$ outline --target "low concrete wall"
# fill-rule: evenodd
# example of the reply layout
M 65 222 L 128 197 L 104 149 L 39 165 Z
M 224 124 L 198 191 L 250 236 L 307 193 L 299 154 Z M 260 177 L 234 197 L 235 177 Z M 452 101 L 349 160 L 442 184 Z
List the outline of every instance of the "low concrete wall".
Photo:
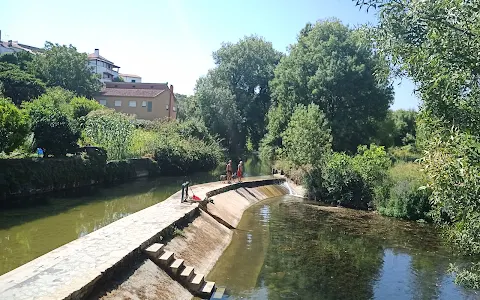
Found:
M 146 259 L 141 251 L 153 243 L 162 241 L 172 236 L 175 228 L 181 228 L 202 214 L 198 207 L 198 203 L 180 203 L 181 192 L 177 192 L 165 201 L 128 216 L 54 250 L 20 267 L 0 276 L 0 299 L 80 299 L 88 297 L 99 286 L 108 285 L 110 279 L 117 274 L 131 270 L 135 263 Z M 229 185 L 219 182 L 198 185 L 193 187 L 195 194 L 201 198 L 216 197 L 215 204 L 207 203 L 207 210 L 210 214 L 235 227 L 244 210 L 252 204 L 269 197 L 286 193 L 286 189 L 279 191 L 275 188 L 253 188 L 253 186 L 261 186 L 281 183 L 285 180 L 280 178 L 257 179 L 253 178 L 246 182 Z M 211 262 L 204 266 L 204 271 L 209 271 L 218 257 L 231 240 L 228 236 L 228 242 L 219 245 L 224 248 L 206 259 Z M 235 188 L 246 197 L 237 197 L 238 202 L 236 207 L 238 211 L 234 212 L 227 207 L 235 203 L 228 193 L 236 193 Z M 182 255 L 194 257 L 199 256 L 194 253 L 189 254 L 195 247 L 184 247 Z M 212 213 L 214 204 L 218 206 L 217 211 Z M 222 192 L 225 198 L 220 198 Z M 210 218 L 205 215 L 204 220 Z M 217 229 L 221 231 L 227 229 Z

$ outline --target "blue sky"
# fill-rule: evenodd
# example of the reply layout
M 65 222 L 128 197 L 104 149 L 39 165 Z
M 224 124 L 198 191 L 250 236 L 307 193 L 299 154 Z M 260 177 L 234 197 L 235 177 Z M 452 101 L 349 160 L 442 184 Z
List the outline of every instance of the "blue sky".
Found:
M 47 0 L 39 1 L 15 0 L 2 3 L 0 18 L 0 29 L 2 33 L 2 40 L 14 40 L 34 46 L 42 46 L 46 40 L 62 44 L 72 44 L 80 51 L 90 53 L 96 48 L 100 48 L 100 54 L 121 67 L 119 72 L 141 75 L 144 82 L 168 82 L 174 85 L 176 93 L 192 94 L 196 79 L 214 66 L 211 54 L 220 47 L 222 42 L 235 42 L 246 35 L 257 34 L 271 42 L 276 49 L 285 52 L 288 45 L 295 43 L 298 31 L 307 23 L 331 17 L 340 18 L 345 24 L 356 25 L 375 21 L 375 16 L 359 10 L 351 0 L 299 0 L 295 1 L 279 0 L 199 0 L 97 1 L 89 0 L 75 1 Z M 393 108 L 416 108 L 419 100 L 413 95 L 413 84 L 409 81 L 404 80 L 401 84 L 395 86 L 396 95 Z

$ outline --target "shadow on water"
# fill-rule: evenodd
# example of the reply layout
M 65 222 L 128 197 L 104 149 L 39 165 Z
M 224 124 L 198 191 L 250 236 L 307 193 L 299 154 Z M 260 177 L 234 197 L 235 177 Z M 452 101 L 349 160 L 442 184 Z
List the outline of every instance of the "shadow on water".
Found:
M 36 205 L 26 208 L 0 211 L 0 275 L 7 272 L 56 248 L 131 214 L 162 201 L 181 189 L 181 184 L 187 180 L 192 184 L 198 184 L 213 181 L 218 181 L 224 167 L 219 167 L 219 169 L 208 173 L 199 173 L 181 177 L 164 177 L 152 179 L 141 179 L 110 187 L 97 186 L 68 191 L 44 196 L 39 199 L 32 199 Z M 245 169 L 249 176 L 263 175 L 261 167 L 257 167 L 258 161 L 247 160 Z
M 373 213 L 328 207 L 321 207 L 303 203 L 289 196 L 270 199 L 251 207 L 245 212 L 229 246 L 207 278 L 222 286 L 226 286 L 232 299 L 478 299 L 479 295 L 455 285 L 452 276 L 448 271 L 448 264 L 457 260 L 441 241 L 436 230 L 428 224 L 421 224 L 384 218 Z

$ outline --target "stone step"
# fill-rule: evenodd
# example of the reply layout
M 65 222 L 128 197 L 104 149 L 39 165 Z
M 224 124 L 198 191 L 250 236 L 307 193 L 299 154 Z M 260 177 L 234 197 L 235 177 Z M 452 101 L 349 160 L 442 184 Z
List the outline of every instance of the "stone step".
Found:
M 180 269 L 184 266 L 184 260 L 182 259 L 176 259 L 170 266 L 171 269 L 173 273 L 174 274 L 176 275 Z
M 193 276 L 194 274 L 194 268 L 190 266 L 185 266 L 185 267 L 181 273 L 180 276 L 181 280 L 185 282 L 186 283 L 188 283 Z
M 204 283 L 204 274 L 195 274 L 195 275 L 191 281 L 189 285 L 192 290 L 195 291 L 200 291 L 200 289 Z
M 210 299 L 213 300 L 218 300 L 223 299 L 223 297 L 225 293 L 226 288 L 224 287 L 217 287 L 216 286 L 215 291 Z
M 144 250 L 144 254 L 145 252 L 150 258 L 157 259 L 163 252 L 164 244 L 156 243 L 153 244 Z
M 174 261 L 175 257 L 174 258 L 174 253 L 170 251 L 165 251 L 160 257 L 159 259 L 159 263 L 166 267 L 170 265 Z
M 205 281 L 205 283 L 200 290 L 200 294 L 204 297 L 208 297 L 207 298 L 211 296 L 214 290 L 215 286 L 215 282 L 207 281 Z

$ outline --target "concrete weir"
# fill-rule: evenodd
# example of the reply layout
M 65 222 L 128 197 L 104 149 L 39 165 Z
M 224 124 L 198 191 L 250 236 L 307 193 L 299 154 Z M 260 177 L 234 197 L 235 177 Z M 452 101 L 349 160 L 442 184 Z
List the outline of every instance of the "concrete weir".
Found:
M 207 298 L 216 290 L 214 283 L 205 282 L 204 277 L 213 267 L 216 261 L 230 242 L 233 228 L 237 226 L 245 209 L 263 199 L 288 194 L 290 189 L 281 184 L 286 181 L 283 177 L 251 178 L 242 183 L 228 184 L 216 182 L 192 186 L 192 192 L 201 199 L 214 200 L 198 203 L 180 202 L 181 192 L 176 193 L 164 201 L 128 216 L 54 250 L 20 267 L 0 276 L 0 299 L 168 299 L 189 299 L 195 296 Z

